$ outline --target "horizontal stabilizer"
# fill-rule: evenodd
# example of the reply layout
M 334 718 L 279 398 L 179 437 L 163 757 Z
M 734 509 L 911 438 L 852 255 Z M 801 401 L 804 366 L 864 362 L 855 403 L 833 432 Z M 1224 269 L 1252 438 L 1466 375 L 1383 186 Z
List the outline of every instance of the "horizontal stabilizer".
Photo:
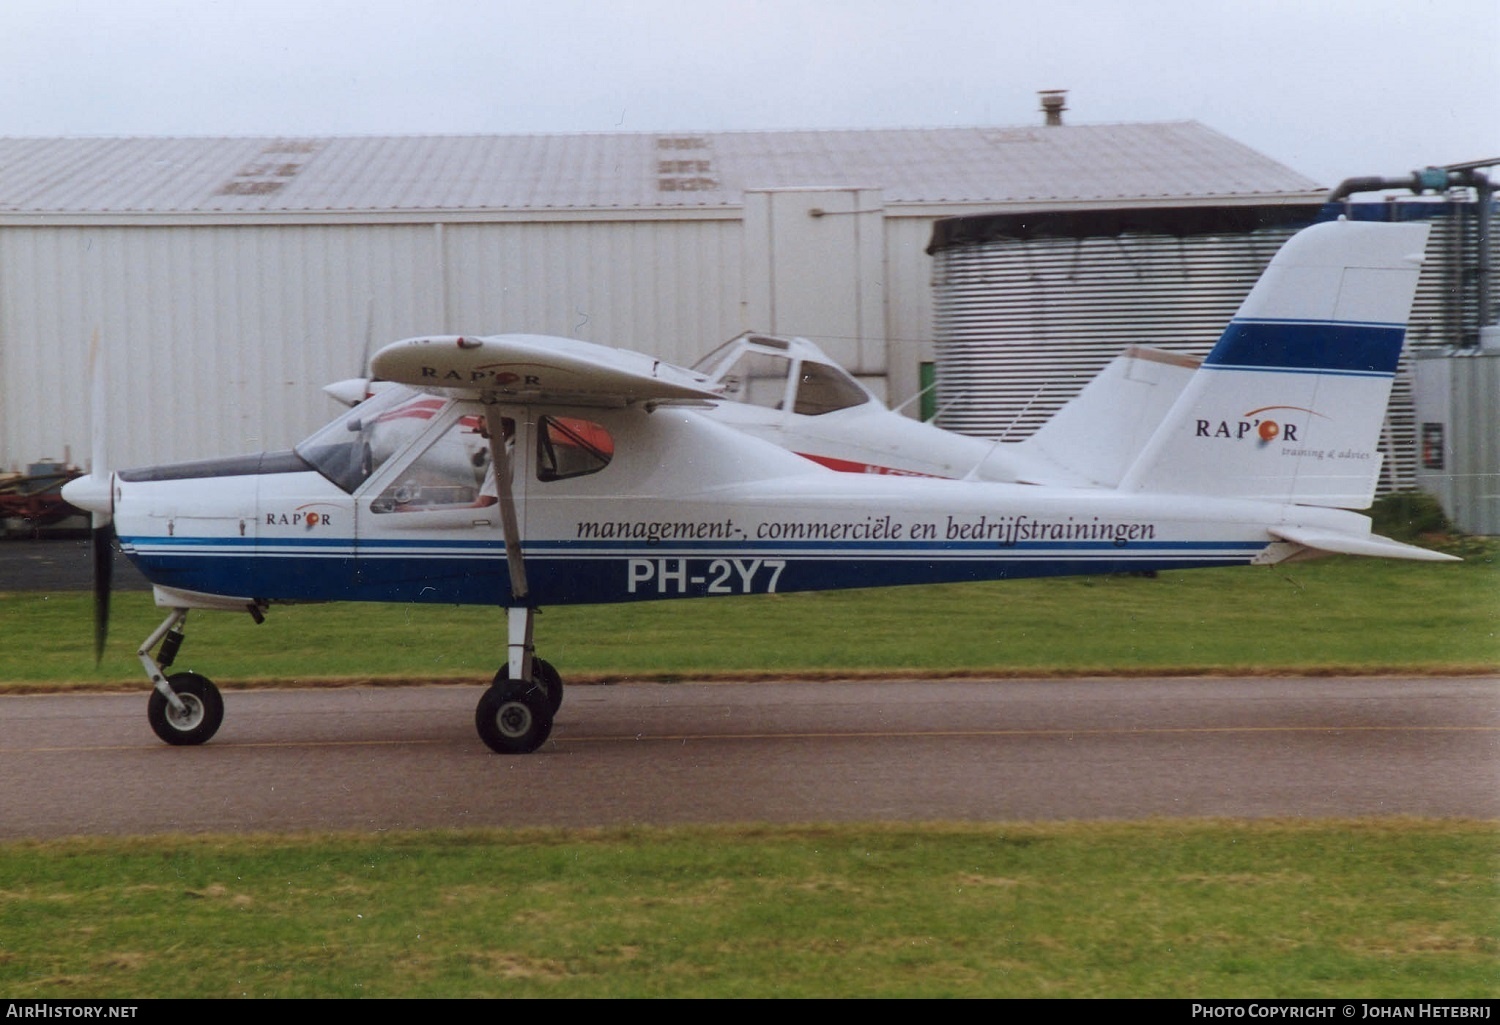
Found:
M 398 342 L 381 349 L 370 362 L 375 377 L 418 388 L 460 392 L 529 404 L 560 404 L 617 407 L 639 402 L 703 402 L 721 398 L 703 375 L 635 352 L 572 339 L 518 334 L 485 337 L 453 336 L 420 337 Z
M 1463 561 L 1457 557 L 1373 535 L 1360 536 L 1310 529 L 1274 527 L 1269 532 L 1277 538 L 1321 551 L 1340 554 L 1425 561 Z

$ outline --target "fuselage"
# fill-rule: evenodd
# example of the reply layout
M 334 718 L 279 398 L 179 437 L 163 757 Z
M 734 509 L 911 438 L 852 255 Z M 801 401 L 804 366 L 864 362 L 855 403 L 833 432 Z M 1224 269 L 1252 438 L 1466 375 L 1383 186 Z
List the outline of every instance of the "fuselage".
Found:
M 836 473 L 688 409 L 631 407 L 506 410 L 521 538 L 533 604 L 555 605 L 1231 565 L 1256 561 L 1276 542 L 1266 529 L 1279 523 L 1368 522 L 1356 514 L 1259 502 L 996 483 Z M 396 389 L 353 410 L 291 452 L 119 473 L 114 484 L 114 523 L 123 549 L 153 583 L 169 589 L 257 602 L 351 600 L 506 605 L 513 597 L 479 405 Z

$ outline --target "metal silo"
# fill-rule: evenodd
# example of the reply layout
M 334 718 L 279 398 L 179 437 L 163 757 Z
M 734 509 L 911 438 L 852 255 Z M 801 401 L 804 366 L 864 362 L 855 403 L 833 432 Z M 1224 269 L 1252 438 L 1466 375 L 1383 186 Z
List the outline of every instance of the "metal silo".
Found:
M 1205 356 L 1280 245 L 1303 226 L 1342 215 L 1378 220 L 1432 217 L 1433 230 L 1408 337 L 1408 355 L 1418 347 L 1457 344 L 1453 283 L 1466 259 L 1460 203 L 1304 204 L 1271 206 L 1225 205 L 987 215 L 939 221 L 933 236 L 937 424 L 962 433 L 1016 440 L 1029 436 L 1127 345 L 1143 344 L 1194 356 Z M 1415 486 L 1416 443 L 1406 360 L 1396 380 L 1382 448 L 1386 453 L 1380 491 L 1409 490 Z

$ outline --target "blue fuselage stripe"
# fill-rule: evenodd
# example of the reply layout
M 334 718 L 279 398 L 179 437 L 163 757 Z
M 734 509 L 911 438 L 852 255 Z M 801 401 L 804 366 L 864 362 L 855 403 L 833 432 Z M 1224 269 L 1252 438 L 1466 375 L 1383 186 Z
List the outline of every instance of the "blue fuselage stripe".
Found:
M 678 543 L 592 542 L 581 552 L 577 541 L 527 543 L 527 571 L 533 600 L 542 605 L 606 603 L 649 599 L 971 581 L 1245 564 L 1266 545 L 1258 542 L 1022 542 L 1005 546 L 994 542 L 684 542 Z M 510 582 L 503 545 L 495 542 L 343 541 L 341 548 L 311 539 L 255 543 L 247 538 L 199 539 L 140 537 L 121 540 L 126 551 L 152 582 L 189 591 L 288 601 L 386 601 L 504 605 L 510 601 Z

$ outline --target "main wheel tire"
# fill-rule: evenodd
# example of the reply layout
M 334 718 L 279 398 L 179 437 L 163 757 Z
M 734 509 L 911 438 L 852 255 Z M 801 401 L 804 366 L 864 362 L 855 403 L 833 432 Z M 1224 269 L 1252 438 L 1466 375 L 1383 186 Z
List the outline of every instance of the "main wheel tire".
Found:
M 481 697 L 476 708 L 475 719 L 477 731 L 485 744 L 498 754 L 527 754 L 539 748 L 549 736 L 554 721 L 549 694 L 534 681 L 512 681 L 497 675 L 496 681 Z
M 532 661 L 533 669 L 533 675 L 546 691 L 551 712 L 554 719 L 562 703 L 564 692 L 563 683 L 557 670 L 546 660 L 534 657 Z
M 148 704 L 148 720 L 153 730 L 162 741 L 175 746 L 190 746 L 202 744 L 214 736 L 222 722 L 224 709 L 221 695 L 218 689 L 208 678 L 192 672 L 179 672 L 168 677 L 167 681 L 185 708 L 178 712 L 160 691 L 153 691 Z

